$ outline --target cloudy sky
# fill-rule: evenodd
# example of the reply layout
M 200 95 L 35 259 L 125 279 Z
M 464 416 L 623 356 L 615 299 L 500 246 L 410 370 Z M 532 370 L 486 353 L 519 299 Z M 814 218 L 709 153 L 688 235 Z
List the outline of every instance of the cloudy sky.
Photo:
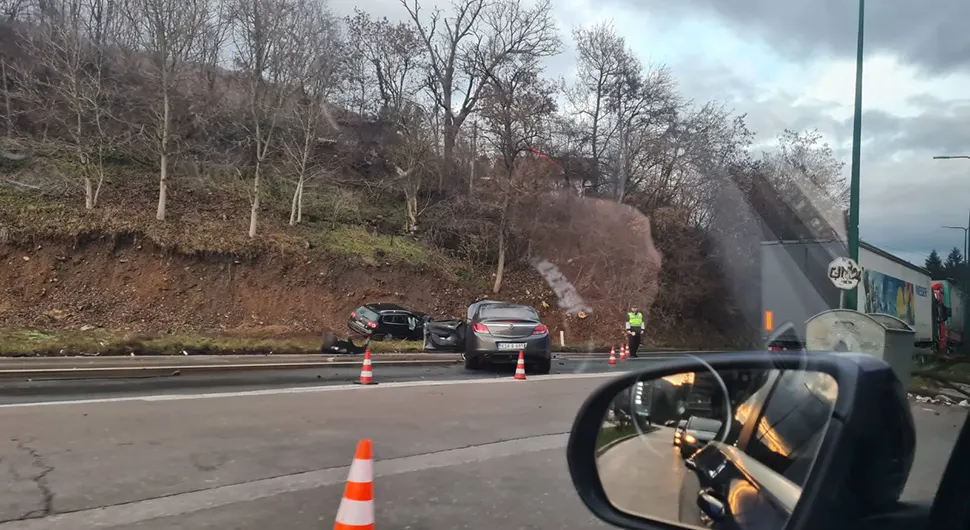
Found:
M 851 147 L 855 50 L 858 4 L 852 0 L 552 0 L 568 51 L 549 63 L 553 74 L 568 75 L 574 64 L 570 28 L 609 20 L 645 63 L 665 63 L 672 71 L 685 95 L 699 101 L 717 99 L 747 115 L 749 126 L 767 143 L 785 128 L 821 130 L 848 168 Z M 970 155 L 970 1 L 940 0 L 927 4 L 907 0 L 869 0 L 866 15 L 866 59 L 864 67 L 861 238 L 888 251 L 920 264 L 933 247 L 943 254 L 955 245 L 963 251 L 963 231 L 943 229 L 942 225 L 967 226 L 970 209 L 970 160 L 937 161 L 934 155 Z M 407 15 L 399 0 L 330 0 L 338 14 L 350 13 L 355 6 L 395 20 Z M 422 6 L 447 5 L 447 0 L 424 0 Z

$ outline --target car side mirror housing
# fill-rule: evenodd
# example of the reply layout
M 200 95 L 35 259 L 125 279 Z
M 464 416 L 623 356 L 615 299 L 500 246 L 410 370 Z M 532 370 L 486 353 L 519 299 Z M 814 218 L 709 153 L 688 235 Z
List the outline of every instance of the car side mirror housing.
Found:
M 643 371 L 627 373 L 603 385 L 587 398 L 576 417 L 567 446 L 568 467 L 576 490 L 587 507 L 601 520 L 621 528 L 642 529 L 767 527 L 789 530 L 857 528 L 862 519 L 893 509 L 907 480 L 915 450 L 915 430 L 906 394 L 889 365 L 872 356 L 854 353 L 742 352 L 671 358 Z M 813 433 L 802 428 L 806 417 L 817 419 L 822 427 Z

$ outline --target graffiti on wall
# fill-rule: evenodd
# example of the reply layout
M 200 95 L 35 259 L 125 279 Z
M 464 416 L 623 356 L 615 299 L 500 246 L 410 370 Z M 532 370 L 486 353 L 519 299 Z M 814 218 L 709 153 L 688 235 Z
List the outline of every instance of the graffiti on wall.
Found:
M 862 277 L 864 293 L 865 313 L 879 313 L 894 316 L 912 326 L 915 326 L 915 289 L 913 284 L 875 271 L 865 270 Z

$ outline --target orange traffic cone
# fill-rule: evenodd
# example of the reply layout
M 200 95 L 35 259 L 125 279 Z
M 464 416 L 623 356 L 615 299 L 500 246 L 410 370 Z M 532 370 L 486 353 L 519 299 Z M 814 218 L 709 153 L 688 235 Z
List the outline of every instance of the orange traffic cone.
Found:
M 610 354 L 615 356 L 615 346 L 612 346 L 611 344 L 611 349 Z
M 628 355 L 627 351 L 627 347 L 626 345 L 622 345 L 621 347 L 620 360 L 624 360 L 627 359 Z
M 514 378 L 516 380 L 526 380 L 525 364 L 524 357 L 524 352 L 520 351 L 516 367 Z
M 369 348 L 366 349 L 359 380 L 354 384 L 369 385 L 375 385 L 379 383 L 373 382 L 373 376 L 371 356 Z
M 609 358 L 609 365 L 616 365 L 616 358 L 615 351 L 611 350 Z
M 368 439 L 359 440 L 349 472 L 344 494 L 341 501 L 337 512 L 334 530 L 373 530 L 375 526 L 373 483 L 373 467 L 372 442 Z

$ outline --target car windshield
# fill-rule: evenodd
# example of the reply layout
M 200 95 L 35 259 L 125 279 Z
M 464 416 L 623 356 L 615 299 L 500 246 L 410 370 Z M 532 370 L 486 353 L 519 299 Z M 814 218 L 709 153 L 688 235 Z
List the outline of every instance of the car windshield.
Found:
M 341 526 L 391 529 L 599 528 L 573 490 L 563 456 L 574 417 L 588 395 L 612 379 L 681 358 L 752 350 L 804 356 L 852 351 L 891 363 L 908 401 L 919 441 L 902 500 L 932 500 L 970 402 L 970 237 L 970 2 L 887 0 L 0 0 L 0 520 L 0 528 L 208 528 L 304 530 L 332 526 L 345 493 L 377 497 L 346 499 Z M 664 486 L 628 495 L 647 505 L 676 506 L 684 458 L 671 444 L 690 416 L 722 419 L 725 443 L 756 435 L 750 454 L 783 476 L 804 477 L 836 388 L 771 372 L 769 379 L 720 381 L 699 370 L 631 386 L 614 437 L 640 427 L 665 445 L 650 455 Z M 761 410 L 775 387 L 794 397 Z M 354 456 L 360 440 L 371 440 L 373 451 Z
M 361 306 L 356 309 L 355 312 L 358 316 L 374 322 L 378 321 L 379 317 L 378 313 L 365 306 Z

